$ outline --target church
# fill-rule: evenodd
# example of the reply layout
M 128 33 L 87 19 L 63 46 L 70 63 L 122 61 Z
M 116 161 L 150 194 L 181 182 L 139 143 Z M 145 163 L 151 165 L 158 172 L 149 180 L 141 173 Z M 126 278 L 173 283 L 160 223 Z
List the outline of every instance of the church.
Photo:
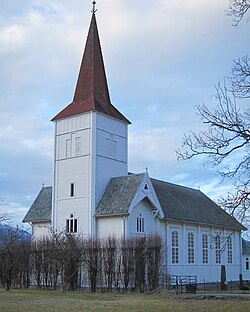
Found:
M 112 235 L 119 238 L 124 238 L 157 234 L 162 238 L 168 270 L 171 274 L 180 276 L 187 275 L 197 276 L 197 282 L 211 282 L 220 280 L 221 266 L 225 264 L 228 280 L 238 280 L 242 270 L 242 233 L 246 228 L 200 191 L 186 187 L 151 178 L 147 171 L 137 174 L 130 173 L 128 169 L 128 128 L 130 121 L 111 103 L 96 20 L 95 2 L 93 2 L 92 16 L 72 103 L 60 111 L 52 120 L 55 126 L 53 187 L 43 187 L 22 222 L 32 224 L 32 236 L 34 240 L 39 240 L 54 231 L 80 235 L 97 239 Z

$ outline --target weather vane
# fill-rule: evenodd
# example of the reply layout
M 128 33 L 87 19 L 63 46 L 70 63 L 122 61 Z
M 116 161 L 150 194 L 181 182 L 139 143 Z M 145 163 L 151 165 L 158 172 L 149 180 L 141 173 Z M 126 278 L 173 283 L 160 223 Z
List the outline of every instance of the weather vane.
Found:
M 96 1 L 93 1 L 92 4 L 93 4 L 93 8 L 91 12 L 94 14 L 95 14 L 96 10 L 97 12 L 96 5 Z

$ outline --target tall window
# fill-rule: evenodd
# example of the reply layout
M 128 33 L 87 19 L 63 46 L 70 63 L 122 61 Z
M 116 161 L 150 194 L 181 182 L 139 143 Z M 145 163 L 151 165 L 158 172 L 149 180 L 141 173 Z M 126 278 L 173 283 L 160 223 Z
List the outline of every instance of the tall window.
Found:
M 71 214 L 69 219 L 66 219 L 66 232 L 69 233 L 77 233 L 77 220 L 78 219 L 74 218 L 73 214 Z
M 144 232 L 144 219 L 141 214 L 139 215 L 141 216 L 137 217 L 137 232 Z
M 203 259 L 203 263 L 208 263 L 208 236 L 207 234 L 203 234 L 202 237 L 202 251 Z
M 106 138 L 106 144 L 107 152 L 107 156 L 115 159 L 117 158 L 117 142 L 114 138 L 114 136 L 115 135 L 111 134 L 107 137 Z
M 249 258 L 246 258 L 246 269 L 248 272 L 249 268 Z
M 188 263 L 194 263 L 194 233 L 192 232 L 188 232 Z
M 80 148 L 81 150 L 80 141 L 81 138 L 80 137 L 76 137 L 75 140 L 75 156 L 79 156 L 81 151 Z
M 75 183 L 71 183 L 70 186 L 70 197 L 74 197 L 75 195 Z
M 218 235 L 216 235 L 215 242 L 216 259 L 216 263 L 221 263 L 221 245 L 220 236 Z
M 227 243 L 228 257 L 228 263 L 232 263 L 232 238 L 231 235 L 228 239 Z
M 70 158 L 71 156 L 71 139 L 67 139 L 66 142 L 66 158 Z
M 177 230 L 173 230 L 172 233 L 172 263 L 179 263 L 179 245 L 178 232 Z

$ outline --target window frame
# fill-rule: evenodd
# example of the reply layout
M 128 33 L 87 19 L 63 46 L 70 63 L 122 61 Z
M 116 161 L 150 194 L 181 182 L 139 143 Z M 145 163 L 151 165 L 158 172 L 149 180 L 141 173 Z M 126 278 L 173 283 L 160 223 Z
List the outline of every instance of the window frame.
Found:
M 75 215 L 71 214 L 70 213 L 70 217 L 67 219 L 66 220 L 66 233 L 69 234 L 76 234 L 78 231 L 78 219 L 73 216 Z
M 195 238 L 194 231 L 190 230 L 188 232 L 187 239 L 188 255 L 188 264 L 194 264 L 195 262 Z
M 208 255 L 209 245 L 208 234 L 206 233 L 202 233 L 202 262 L 203 264 L 207 264 L 209 263 L 209 259 Z
M 171 260 L 172 264 L 179 264 L 179 233 L 178 229 L 172 229 L 171 234 Z
M 227 242 L 227 256 L 228 264 L 232 264 L 233 262 L 233 247 L 232 238 L 233 237 L 229 236 Z
M 72 154 L 72 139 L 70 138 L 71 139 L 66 139 L 66 158 L 71 158 Z
M 70 197 L 75 197 L 75 184 L 76 183 L 72 182 L 70 184 Z
M 144 233 L 145 231 L 145 220 L 141 213 L 140 214 L 137 218 L 136 227 L 138 233 Z
M 79 136 L 75 138 L 75 155 L 76 157 L 81 155 L 81 137 Z
M 221 264 L 221 238 L 219 234 L 217 234 L 215 238 L 215 256 L 216 264 Z
M 249 257 L 246 257 L 245 266 L 246 271 L 249 271 Z

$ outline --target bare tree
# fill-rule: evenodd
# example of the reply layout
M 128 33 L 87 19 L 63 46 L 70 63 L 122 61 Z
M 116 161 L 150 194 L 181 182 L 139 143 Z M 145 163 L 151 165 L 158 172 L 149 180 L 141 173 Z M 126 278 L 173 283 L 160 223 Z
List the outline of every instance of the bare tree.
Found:
M 247 55 L 233 61 L 233 65 L 231 75 L 229 76 L 230 88 L 231 93 L 237 98 L 240 99 L 249 99 L 250 97 L 250 59 Z
M 22 287 L 24 286 L 27 287 L 29 286 L 29 278 L 30 246 L 30 242 L 27 240 L 23 240 L 24 232 L 18 228 L 14 228 L 6 227 L 5 233 L 0 237 L 0 278 L 2 283 L 5 287 L 8 292 L 13 285 Z
M 123 286 L 126 292 L 128 289 L 128 287 L 134 285 L 134 273 L 135 269 L 134 258 L 134 240 L 133 238 L 127 239 L 122 239 L 121 244 L 121 268 L 123 280 Z
M 11 219 L 10 218 L 7 213 L 1 213 L 0 216 L 0 224 L 2 224 L 3 222 L 7 222 Z M 0 201 L 1 203 L 1 198 Z
M 159 285 L 160 279 L 161 254 L 162 246 L 162 241 L 160 236 L 154 235 L 155 236 L 150 236 L 147 238 L 146 247 L 146 263 L 147 281 L 147 285 L 149 290 L 151 291 L 157 289 Z
M 115 284 L 116 276 L 117 271 L 116 273 L 117 257 L 118 253 L 117 238 L 113 237 L 108 236 L 110 237 L 104 239 L 101 241 L 102 247 L 102 252 L 103 268 L 103 272 L 106 289 L 108 292 L 112 292 L 113 289 Z
M 233 17 L 233 25 L 236 26 L 238 25 L 250 8 L 250 0 L 230 0 L 230 5 L 227 11 L 227 13 L 228 15 Z
M 70 291 L 76 291 L 79 287 L 79 278 L 78 280 L 81 260 L 81 254 L 80 241 L 78 237 L 71 235 L 67 235 L 65 241 L 64 256 L 64 278 L 65 282 L 63 286 L 64 290 L 65 290 L 67 286 Z
M 137 237 L 139 238 L 135 238 L 134 243 L 135 243 L 134 250 L 135 271 L 135 290 L 139 291 L 140 292 L 144 292 L 145 288 L 145 268 L 146 262 L 145 264 L 146 248 L 146 238 L 144 237 Z
M 101 244 L 99 240 L 95 240 L 90 238 L 84 241 L 84 262 L 87 269 L 89 284 L 89 285 L 91 292 L 96 292 L 98 285 L 98 276 L 100 276 L 101 266 Z
M 250 97 L 250 59 L 246 56 L 234 62 L 231 74 L 225 81 L 223 86 L 219 83 L 216 87 L 215 99 L 217 103 L 216 107 L 211 109 L 204 105 L 197 107 L 197 112 L 203 122 L 207 127 L 207 129 L 198 133 L 192 132 L 188 135 L 184 135 L 182 149 L 177 149 L 177 156 L 178 160 L 185 160 L 193 158 L 197 156 L 206 156 L 205 162 L 210 162 L 212 166 L 217 167 L 223 181 L 227 179 L 232 181 L 234 192 L 230 193 L 225 197 L 221 198 L 220 204 L 241 220 L 244 220 L 249 211 L 250 205 L 250 112 L 249 107 L 243 108 Z M 243 104 L 240 108 L 240 100 Z

